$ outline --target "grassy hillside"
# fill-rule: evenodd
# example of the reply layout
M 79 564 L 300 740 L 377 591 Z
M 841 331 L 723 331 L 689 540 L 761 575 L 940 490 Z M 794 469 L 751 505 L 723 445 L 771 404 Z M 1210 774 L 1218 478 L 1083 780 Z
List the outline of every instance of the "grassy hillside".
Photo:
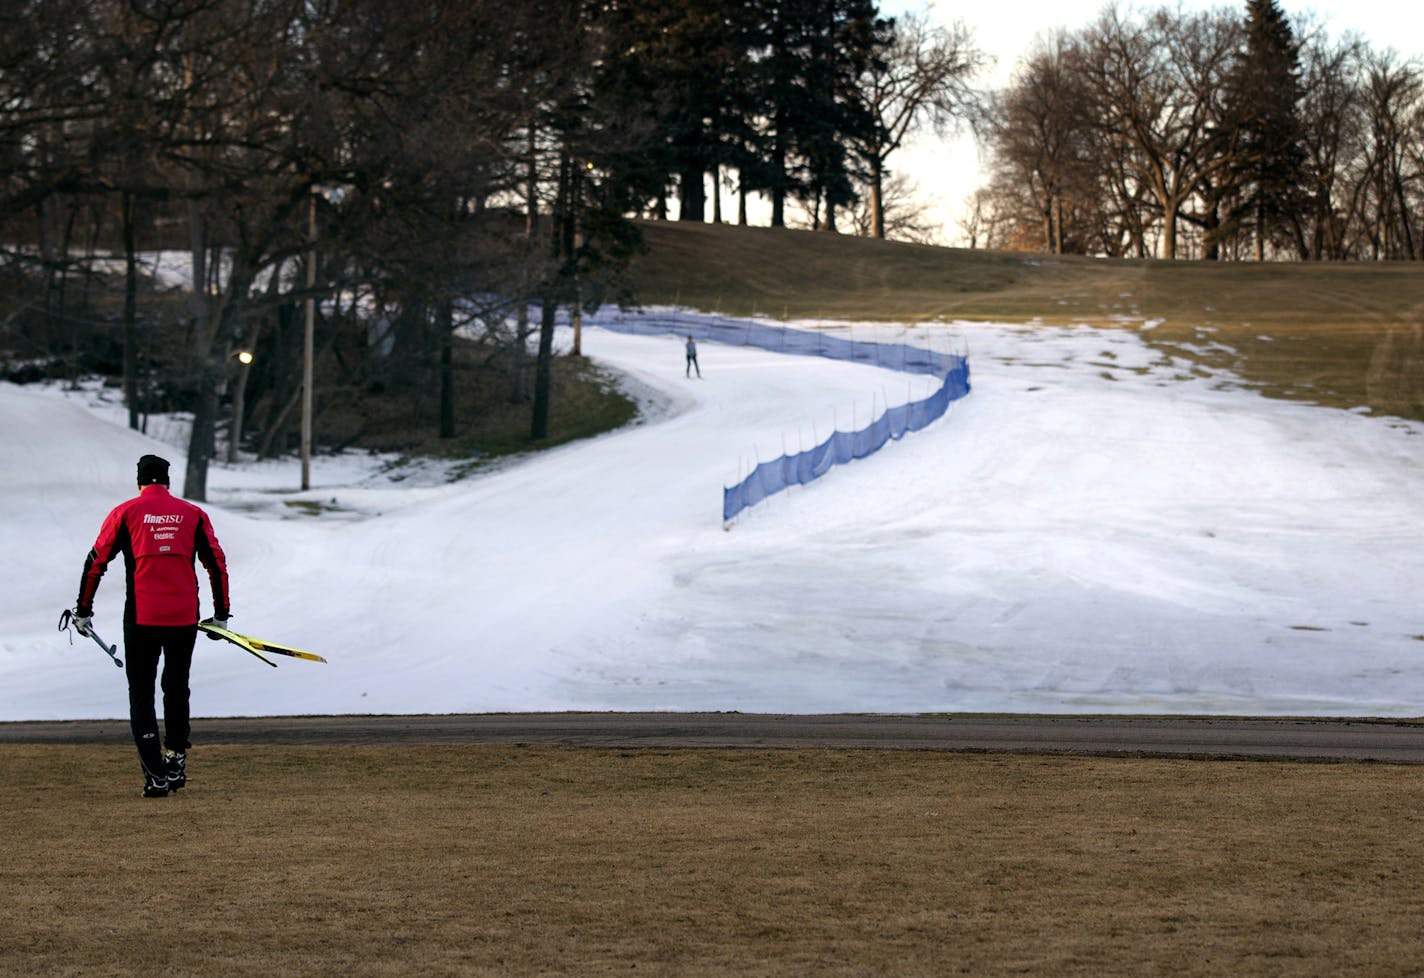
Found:
M 1149 342 L 1213 367 L 1230 367 L 1268 394 L 1424 420 L 1424 265 L 1413 263 L 1226 263 L 1107 260 L 950 249 L 802 231 L 658 222 L 643 225 L 649 249 L 632 270 L 639 297 L 647 304 L 675 304 L 736 315 L 908 322 L 954 319 L 1137 328 L 1154 323 L 1143 335 Z

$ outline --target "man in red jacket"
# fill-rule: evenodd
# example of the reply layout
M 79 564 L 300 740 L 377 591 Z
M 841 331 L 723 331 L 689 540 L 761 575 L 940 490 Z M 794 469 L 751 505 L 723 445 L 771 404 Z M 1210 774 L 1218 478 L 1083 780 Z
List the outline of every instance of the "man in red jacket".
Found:
M 226 561 L 208 515 L 198 507 L 169 493 L 169 462 L 155 455 L 143 455 L 137 465 L 138 496 L 115 507 L 106 518 L 85 563 L 73 618 L 80 633 L 86 635 L 91 625 L 95 593 L 110 561 L 121 552 L 125 558 L 127 591 L 124 619 L 125 670 L 128 682 L 131 725 L 145 779 L 143 797 L 162 797 L 186 784 L 185 760 L 189 742 L 189 674 L 199 619 L 199 596 L 195 561 L 201 561 L 209 578 L 216 623 L 225 627 L 230 614 Z M 163 660 L 162 680 L 165 734 L 161 751 L 155 706 L 155 684 L 160 656 Z

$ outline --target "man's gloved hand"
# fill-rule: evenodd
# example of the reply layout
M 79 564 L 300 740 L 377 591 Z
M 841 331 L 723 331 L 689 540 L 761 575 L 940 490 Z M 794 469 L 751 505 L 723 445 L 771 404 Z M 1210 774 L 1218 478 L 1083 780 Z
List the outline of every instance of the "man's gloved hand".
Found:
M 92 614 L 88 615 L 81 614 L 76 610 L 71 617 L 71 623 L 79 634 L 86 637 L 91 634 L 92 620 Z
M 229 619 L 225 617 L 223 618 L 213 618 L 205 619 L 203 623 L 213 625 L 219 628 L 225 629 L 229 629 Z M 211 640 L 218 641 L 222 640 L 220 636 L 208 631 L 206 636 Z

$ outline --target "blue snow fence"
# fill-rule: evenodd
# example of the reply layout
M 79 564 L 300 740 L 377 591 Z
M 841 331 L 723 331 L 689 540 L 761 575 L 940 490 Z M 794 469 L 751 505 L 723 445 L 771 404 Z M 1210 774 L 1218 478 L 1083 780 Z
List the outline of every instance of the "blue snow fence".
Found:
M 944 415 L 952 402 L 970 393 L 968 358 L 904 344 L 879 344 L 826 335 L 822 333 L 713 316 L 601 313 L 593 323 L 605 329 L 641 335 L 675 335 L 732 345 L 745 345 L 782 353 L 817 356 L 878 366 L 906 373 L 941 377 L 941 386 L 926 398 L 888 409 L 866 427 L 854 432 L 837 431 L 813 448 L 761 463 L 737 485 L 724 488 L 723 519 L 727 523 L 743 510 L 792 485 L 804 485 L 824 475 L 831 467 L 869 456 L 909 432 L 921 430 Z

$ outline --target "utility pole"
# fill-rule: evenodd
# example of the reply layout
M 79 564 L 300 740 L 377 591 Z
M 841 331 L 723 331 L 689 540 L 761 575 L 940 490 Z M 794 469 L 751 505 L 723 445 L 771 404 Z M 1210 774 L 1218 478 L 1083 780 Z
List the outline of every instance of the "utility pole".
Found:
M 309 240 L 310 246 L 307 258 L 305 316 L 303 347 L 303 381 L 300 446 L 301 460 L 301 487 L 303 491 L 310 489 L 310 464 L 312 433 L 314 334 L 314 293 L 316 277 L 316 198 L 313 192 L 309 199 Z

